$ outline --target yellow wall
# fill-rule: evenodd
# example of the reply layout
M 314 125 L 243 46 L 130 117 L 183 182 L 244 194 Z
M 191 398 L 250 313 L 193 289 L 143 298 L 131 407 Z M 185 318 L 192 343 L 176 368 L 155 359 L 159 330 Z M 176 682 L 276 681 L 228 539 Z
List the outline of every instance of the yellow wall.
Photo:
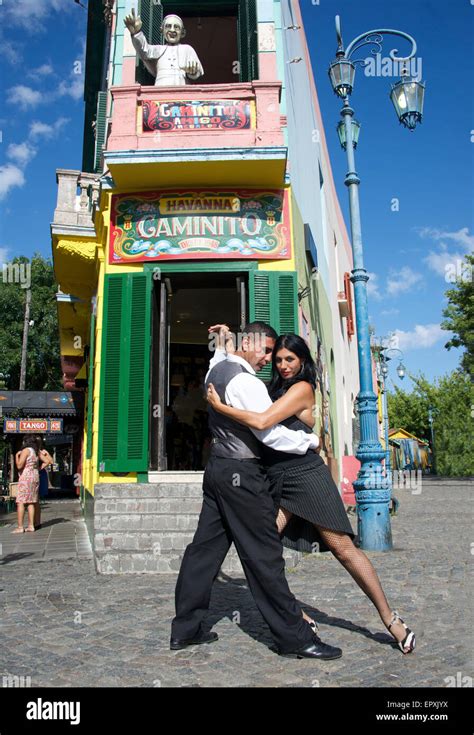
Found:
M 96 214 L 96 227 L 101 241 L 97 245 L 97 259 L 98 271 L 97 294 L 96 331 L 95 337 L 93 419 L 92 455 L 90 459 L 86 459 L 87 435 L 87 420 L 84 427 L 84 451 L 82 481 L 85 490 L 93 496 L 95 483 L 129 483 L 137 482 L 137 473 L 130 473 L 124 477 L 117 477 L 112 474 L 99 472 L 98 461 L 100 390 L 101 372 L 101 354 L 103 323 L 103 303 L 104 275 L 114 273 L 139 272 L 143 271 L 143 263 L 112 265 L 108 263 L 108 245 L 110 229 L 111 207 L 112 192 L 103 192 L 101 200 L 101 211 Z M 270 270 L 291 271 L 296 270 L 295 258 L 294 253 L 295 245 L 292 241 L 292 258 L 287 260 L 260 260 L 258 264 L 259 270 Z M 290 221 L 288 225 L 288 231 L 293 239 L 291 195 L 289 201 Z M 113 194 L 128 192 L 117 190 Z
M 136 272 L 143 270 L 143 264 L 125 265 L 111 265 L 107 264 L 108 256 L 108 237 L 110 229 L 111 192 L 105 192 L 101 204 L 103 209 L 97 216 L 102 221 L 96 222 L 96 226 L 102 237 L 98 247 L 99 270 L 97 288 L 97 300 L 94 369 L 93 428 L 92 455 L 90 459 L 85 459 L 85 449 L 87 445 L 87 423 L 85 421 L 84 436 L 83 484 L 86 491 L 93 495 L 95 483 L 128 483 L 137 481 L 136 473 L 131 473 L 124 477 L 118 477 L 108 473 L 100 473 L 98 465 L 99 424 L 100 394 L 101 368 L 101 355 L 103 324 L 103 304 L 104 278 L 105 274 L 114 273 Z
M 291 186 L 287 188 L 288 195 L 290 219 L 287 228 L 291 238 L 291 248 L 292 258 L 283 260 L 282 259 L 276 260 L 260 260 L 258 264 L 258 270 L 279 271 L 295 271 L 296 269 L 295 251 L 296 245 L 294 240 L 293 221 L 293 211 Z

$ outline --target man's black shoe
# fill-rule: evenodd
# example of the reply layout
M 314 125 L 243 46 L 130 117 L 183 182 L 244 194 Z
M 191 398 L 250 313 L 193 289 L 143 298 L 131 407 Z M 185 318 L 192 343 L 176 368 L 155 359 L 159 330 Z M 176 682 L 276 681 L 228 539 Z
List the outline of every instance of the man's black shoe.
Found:
M 330 660 L 340 658 L 342 655 L 342 649 L 323 643 L 317 636 L 313 636 L 313 642 L 295 651 L 291 651 L 279 654 L 282 656 L 290 658 L 309 658 L 326 660 Z
M 183 649 L 189 646 L 213 642 L 218 640 L 218 634 L 211 631 L 206 633 L 199 632 L 194 638 L 186 639 L 170 638 L 170 650 L 178 650 Z

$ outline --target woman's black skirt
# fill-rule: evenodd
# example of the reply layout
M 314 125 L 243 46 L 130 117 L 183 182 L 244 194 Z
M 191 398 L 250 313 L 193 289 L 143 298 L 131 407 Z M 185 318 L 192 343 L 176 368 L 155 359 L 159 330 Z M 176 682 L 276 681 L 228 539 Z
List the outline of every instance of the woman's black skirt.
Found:
M 289 548 L 305 552 L 315 553 L 329 550 L 323 541 L 314 524 L 330 530 L 346 533 L 354 540 L 355 536 L 338 490 L 326 465 L 316 452 L 303 457 L 301 461 L 292 461 L 290 466 L 281 463 L 266 467 L 271 484 L 271 491 L 276 507 L 281 507 L 291 512 L 293 516 L 286 526 L 281 537 L 283 545 Z

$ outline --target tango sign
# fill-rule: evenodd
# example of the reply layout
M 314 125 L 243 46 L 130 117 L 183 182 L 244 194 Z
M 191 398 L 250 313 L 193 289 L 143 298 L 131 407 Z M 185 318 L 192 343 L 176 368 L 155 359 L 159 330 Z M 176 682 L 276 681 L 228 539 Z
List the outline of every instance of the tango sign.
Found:
M 12 419 L 4 419 L 4 433 L 62 433 L 62 419 L 46 419 L 40 418 L 38 419 L 22 419 L 18 420 Z
M 143 132 L 163 131 L 161 132 L 189 130 L 210 130 L 247 129 L 252 128 L 251 119 L 251 109 L 250 102 L 242 100 L 208 101 L 158 101 L 144 100 L 142 104 L 143 116 Z
M 289 229 L 289 209 L 287 192 L 283 190 L 267 191 L 226 191 L 193 190 L 189 191 L 161 192 L 114 196 L 112 204 L 112 221 L 109 260 L 110 264 L 176 259 L 217 258 L 291 259 L 291 241 Z

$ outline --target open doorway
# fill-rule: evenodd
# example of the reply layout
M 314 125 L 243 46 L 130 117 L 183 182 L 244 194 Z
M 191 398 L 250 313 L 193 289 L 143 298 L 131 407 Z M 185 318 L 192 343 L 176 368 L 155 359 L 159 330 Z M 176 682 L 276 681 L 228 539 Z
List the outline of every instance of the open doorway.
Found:
M 227 323 L 234 333 L 240 331 L 247 320 L 247 275 L 234 272 L 213 272 L 162 273 L 162 278 L 154 284 L 152 363 L 152 402 L 150 468 L 156 470 L 195 471 L 204 469 L 209 453 L 211 436 L 208 428 L 207 407 L 204 391 L 204 381 L 213 352 L 209 349 L 208 326 L 214 323 Z

